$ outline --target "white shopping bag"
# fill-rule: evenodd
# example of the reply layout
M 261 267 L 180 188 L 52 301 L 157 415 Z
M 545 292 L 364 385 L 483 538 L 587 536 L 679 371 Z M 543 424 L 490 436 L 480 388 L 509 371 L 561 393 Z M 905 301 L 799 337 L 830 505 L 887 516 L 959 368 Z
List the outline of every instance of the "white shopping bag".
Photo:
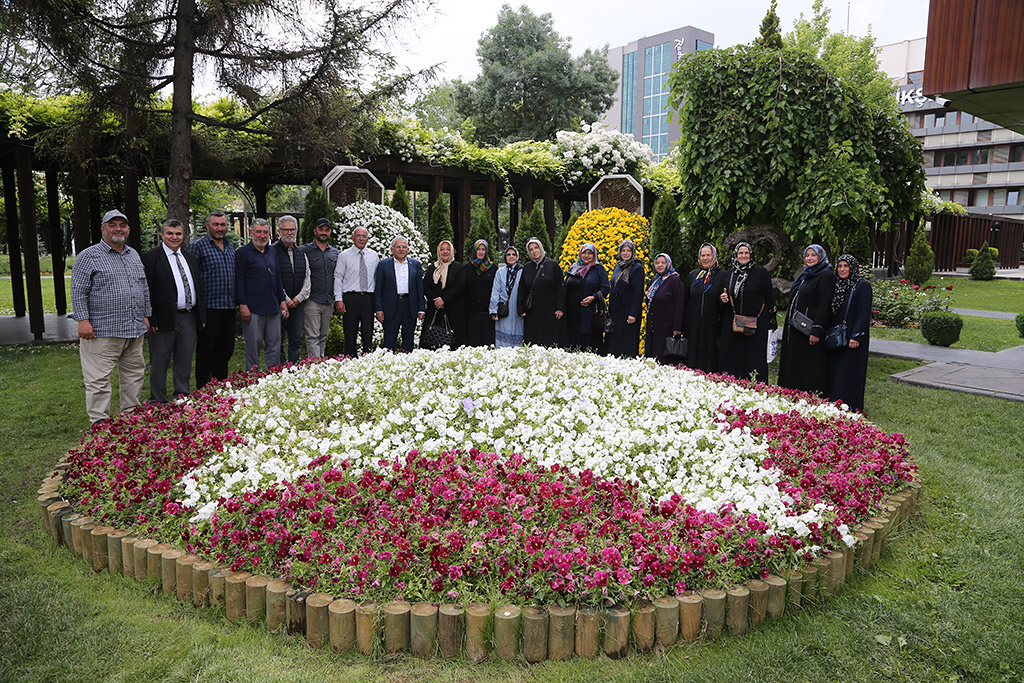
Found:
M 775 330 L 769 331 L 767 342 L 767 362 L 770 363 L 777 358 L 782 334 L 782 329 L 777 329 Z

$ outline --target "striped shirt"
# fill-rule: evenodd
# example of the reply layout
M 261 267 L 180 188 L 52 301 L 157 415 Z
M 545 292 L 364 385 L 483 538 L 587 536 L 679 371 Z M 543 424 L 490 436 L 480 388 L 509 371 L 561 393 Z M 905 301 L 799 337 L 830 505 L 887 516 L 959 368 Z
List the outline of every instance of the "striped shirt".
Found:
M 236 305 L 235 294 L 235 250 L 229 239 L 223 239 L 224 250 L 220 248 L 206 235 L 191 243 L 188 249 L 199 261 L 199 274 L 203 287 L 203 291 L 208 309 L 234 309 Z
M 151 316 L 151 308 L 148 285 L 141 260 L 137 252 L 126 244 L 120 253 L 105 242 L 101 242 L 78 253 L 72 268 L 71 288 L 73 317 L 76 321 L 89 320 L 97 337 L 106 337 L 132 339 L 141 336 L 146 330 L 144 318 Z

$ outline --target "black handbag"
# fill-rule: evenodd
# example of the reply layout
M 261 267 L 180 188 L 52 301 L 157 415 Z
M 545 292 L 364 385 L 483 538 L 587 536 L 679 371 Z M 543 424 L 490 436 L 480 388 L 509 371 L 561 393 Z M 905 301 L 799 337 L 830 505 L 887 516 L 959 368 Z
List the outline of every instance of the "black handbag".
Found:
M 441 309 L 435 316 L 430 326 L 423 331 L 421 339 L 421 347 L 430 350 L 435 350 L 445 346 L 452 348 L 454 347 L 455 337 L 454 333 L 450 326 L 446 312 Z
M 665 345 L 661 360 L 662 364 L 678 364 L 686 362 L 688 350 L 688 341 L 685 337 L 677 336 L 668 336 L 665 341 Z
M 508 317 L 509 313 L 509 301 L 499 301 L 497 307 L 496 314 L 498 318 L 503 318 Z
M 543 269 L 544 262 L 542 261 L 538 265 L 528 294 L 524 303 L 524 309 L 521 313 L 527 313 L 533 308 L 533 299 L 534 287 Z
M 610 332 L 612 328 L 612 322 L 607 312 L 607 307 L 602 295 L 599 293 L 595 295 L 594 304 L 595 307 L 592 322 L 591 328 L 593 332 L 602 333 Z
M 847 320 L 851 301 L 856 289 L 856 284 L 850 294 L 846 307 L 842 323 L 831 327 L 827 330 L 824 342 L 826 350 L 838 350 L 847 347 L 849 343 L 849 334 L 847 326 Z
M 814 322 L 812 318 L 796 309 L 796 303 L 799 293 L 794 297 L 789 310 L 788 319 L 789 325 L 804 335 L 811 336 L 814 326 Z

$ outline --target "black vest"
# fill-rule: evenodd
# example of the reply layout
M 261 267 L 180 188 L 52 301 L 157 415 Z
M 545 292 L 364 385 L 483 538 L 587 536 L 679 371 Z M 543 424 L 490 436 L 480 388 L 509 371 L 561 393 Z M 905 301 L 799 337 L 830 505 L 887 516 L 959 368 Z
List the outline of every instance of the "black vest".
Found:
M 283 286 L 288 299 L 294 298 L 301 290 L 304 282 L 306 271 L 306 261 L 302 252 L 297 244 L 292 247 L 292 256 L 294 264 L 290 262 L 287 248 L 279 240 L 273 245 L 277 252 L 277 259 L 282 278 Z

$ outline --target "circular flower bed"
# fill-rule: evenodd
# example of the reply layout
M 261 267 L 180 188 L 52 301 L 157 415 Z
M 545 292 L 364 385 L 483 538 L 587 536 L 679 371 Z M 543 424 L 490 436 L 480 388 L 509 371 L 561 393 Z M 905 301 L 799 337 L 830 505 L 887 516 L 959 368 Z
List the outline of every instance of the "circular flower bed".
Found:
M 850 525 L 866 516 L 884 496 L 915 476 L 900 435 L 888 435 L 840 407 L 786 390 L 706 376 L 641 360 L 620 360 L 539 348 L 372 354 L 359 359 L 307 363 L 268 374 L 246 374 L 175 406 L 151 406 L 94 428 L 71 457 L 62 492 L 80 509 L 105 524 L 134 527 L 225 564 L 362 599 L 459 600 L 563 601 L 592 605 L 628 602 L 777 573 L 833 548 L 851 546 Z

